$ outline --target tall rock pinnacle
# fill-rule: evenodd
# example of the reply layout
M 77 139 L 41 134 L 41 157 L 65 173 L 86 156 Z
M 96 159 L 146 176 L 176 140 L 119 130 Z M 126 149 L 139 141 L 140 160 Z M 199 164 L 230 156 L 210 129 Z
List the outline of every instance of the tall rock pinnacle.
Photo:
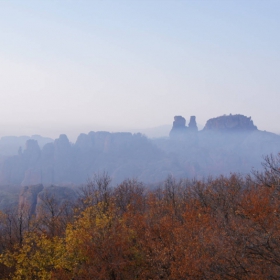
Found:
M 198 129 L 196 121 L 196 117 L 195 116 L 191 116 L 190 118 L 189 125 L 189 129 L 192 131 L 198 131 Z
M 184 117 L 180 116 L 176 116 L 174 117 L 173 126 L 169 134 L 170 138 L 171 137 L 184 134 L 187 132 L 186 121 Z

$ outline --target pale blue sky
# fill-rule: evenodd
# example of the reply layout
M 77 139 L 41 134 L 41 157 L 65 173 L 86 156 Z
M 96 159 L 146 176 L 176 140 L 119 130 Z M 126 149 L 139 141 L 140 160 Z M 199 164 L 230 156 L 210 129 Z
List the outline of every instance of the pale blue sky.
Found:
M 130 128 L 147 128 L 172 123 L 174 115 L 182 115 L 188 119 L 190 115 L 196 115 L 199 123 L 204 124 L 209 118 L 231 113 L 240 113 L 251 117 L 260 129 L 280 133 L 280 78 L 280 1 L 261 0 L 222 1 L 138 0 L 122 1 L 118 0 L 110 1 L 29 1 L 8 1 L 0 0 L 0 136 L 38 133 L 56 138 L 62 132 L 73 138 L 80 132 L 87 132 L 91 130 L 126 130 Z

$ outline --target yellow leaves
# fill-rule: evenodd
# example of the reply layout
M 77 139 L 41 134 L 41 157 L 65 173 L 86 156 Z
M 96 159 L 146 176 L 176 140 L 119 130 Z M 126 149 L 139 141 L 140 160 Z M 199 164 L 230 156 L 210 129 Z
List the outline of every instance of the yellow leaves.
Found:
M 4 264 L 9 267 L 15 267 L 15 273 L 10 279 L 39 279 L 46 280 L 51 279 L 51 272 L 55 269 L 60 268 L 64 258 L 65 253 L 66 253 L 63 239 L 57 237 L 53 238 L 49 238 L 44 235 L 40 235 L 34 234 L 29 234 L 25 237 L 23 245 L 14 252 L 7 251 L 1 255 L 0 262 Z
M 125 203 L 125 210 L 121 211 L 118 204 L 113 200 L 109 203 L 101 202 L 95 205 L 91 205 L 83 211 L 77 211 L 76 216 L 69 219 L 71 223 L 63 225 L 63 231 L 56 231 L 55 234 L 63 232 L 61 237 L 50 235 L 30 233 L 25 235 L 22 245 L 17 247 L 13 246 L 11 251 L 4 252 L 0 257 L 0 262 L 15 271 L 7 279 L 157 279 L 161 277 L 165 279 L 227 279 L 227 275 L 234 276 L 239 279 L 248 279 L 238 269 L 234 270 L 232 263 L 238 268 L 240 262 L 249 271 L 255 271 L 260 267 L 267 267 L 270 272 L 274 264 L 261 258 L 262 254 L 269 260 L 274 258 L 274 253 L 279 254 L 279 238 L 280 230 L 279 215 L 280 196 L 271 188 L 267 189 L 253 188 L 242 189 L 234 186 L 238 178 L 228 181 L 224 179 L 212 182 L 213 186 L 205 186 L 194 191 L 188 189 L 188 194 L 182 198 L 178 196 L 168 201 L 165 197 L 152 192 L 133 204 Z M 259 252 L 259 258 L 252 258 L 252 253 Z M 6 220 L 5 214 L 0 212 L 0 219 Z M 265 271 L 263 279 L 267 279 Z M 275 268 L 275 275 L 279 272 Z M 235 275 L 236 271 L 241 274 Z

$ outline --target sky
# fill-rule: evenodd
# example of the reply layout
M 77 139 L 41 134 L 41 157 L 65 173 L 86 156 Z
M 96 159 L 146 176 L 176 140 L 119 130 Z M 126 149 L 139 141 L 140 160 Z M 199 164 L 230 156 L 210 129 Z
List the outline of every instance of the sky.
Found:
M 251 117 L 260 130 L 266 130 L 280 134 L 280 31 L 280 1 L 266 0 L 219 0 L 168 0 L 112 0 L 49 1 L 37 0 L 0 0 L 0 136 L 9 135 L 27 135 L 38 134 L 55 138 L 64 132 L 74 141 L 79 133 L 99 130 L 120 131 L 148 128 L 172 124 L 174 115 L 182 115 L 188 120 L 191 115 L 195 115 L 198 123 L 204 125 L 208 119 L 226 114 L 243 114 Z

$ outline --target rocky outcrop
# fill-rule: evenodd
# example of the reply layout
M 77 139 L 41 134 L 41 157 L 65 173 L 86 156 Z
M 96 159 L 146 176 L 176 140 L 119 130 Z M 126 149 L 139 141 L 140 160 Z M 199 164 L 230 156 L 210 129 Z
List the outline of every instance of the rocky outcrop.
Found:
M 41 151 L 36 140 L 29 139 L 26 143 L 25 150 L 20 153 L 16 156 L 10 157 L 3 161 L 0 171 L 0 185 L 20 185 L 24 179 L 26 172 L 28 172 L 27 176 L 29 176 L 28 174 L 32 173 L 32 170 L 40 168 Z M 40 179 L 35 182 L 34 180 L 32 183 L 41 183 Z
M 188 128 L 189 126 L 189 130 L 197 132 L 195 131 L 198 131 L 197 123 L 196 122 L 196 118 L 195 116 L 191 116 L 190 119 L 189 124 Z
M 39 135 L 34 135 L 30 137 L 28 136 L 18 136 L 20 137 L 12 136 L 5 136 L 1 137 L 0 142 L 0 154 L 3 155 L 10 156 L 15 155 L 20 152 L 24 148 L 26 141 L 30 139 L 35 140 L 37 141 L 40 148 L 42 148 L 45 144 L 54 142 L 53 141 L 53 139 L 45 137 L 43 137 Z
M 149 140 L 141 134 L 121 133 L 111 133 L 110 132 L 91 132 L 87 134 L 81 134 L 78 138 L 75 144 L 70 143 L 66 135 L 62 135 L 52 143 L 46 144 L 41 151 L 35 140 L 28 140 L 25 149 L 16 156 L 4 160 L 0 170 L 0 185 L 19 185 L 23 186 L 40 184 L 47 185 L 59 185 L 80 184 L 85 182 L 95 173 L 105 170 L 119 178 L 120 170 L 124 170 L 123 166 L 141 165 L 141 168 L 136 168 L 137 172 L 131 172 L 127 168 L 125 177 L 140 176 L 142 170 L 142 166 L 148 166 L 148 164 L 162 157 L 163 153 Z
M 276 153 L 280 151 L 280 137 L 275 134 L 259 131 L 250 118 L 242 115 L 231 115 L 210 119 L 207 123 L 203 131 L 198 131 L 195 117 L 191 116 L 187 127 L 186 120 L 181 116 L 176 116 L 173 123 L 173 127 L 170 133 L 171 138 L 150 140 L 140 134 L 99 132 L 92 132 L 80 135 L 75 144 L 70 143 L 66 135 L 62 135 L 52 143 L 48 143 L 40 150 L 36 141 L 28 141 L 25 149 L 21 151 L 17 155 L 3 160 L 0 170 L 0 185 L 17 185 L 28 186 L 36 184 L 66 186 L 84 183 L 96 173 L 106 171 L 112 177 L 113 183 L 118 183 L 127 178 L 137 178 L 146 182 L 157 182 L 165 179 L 167 175 L 171 173 L 175 176 L 182 177 L 204 176 L 226 174 L 230 172 L 249 172 L 254 167 L 258 167 L 262 161 L 262 156 L 271 153 Z M 223 133 L 228 131 L 233 133 Z
M 173 125 L 173 129 L 185 129 L 186 127 L 186 119 L 184 117 L 180 116 L 175 116 L 174 118 Z
M 41 168 L 40 164 L 41 158 L 41 150 L 38 144 L 37 140 L 30 139 L 26 141 L 25 150 L 21 153 L 19 153 L 19 159 L 22 166 L 25 170 L 24 173 L 24 177 L 21 183 L 22 186 L 31 185 L 41 184 L 42 182 Z
M 27 161 L 29 166 L 31 167 L 35 167 L 40 157 L 41 153 L 40 147 L 39 146 L 37 140 L 30 139 L 26 141 L 25 149 L 22 155 L 25 160 Z
M 75 182 L 76 166 L 75 161 L 75 155 L 74 150 L 66 135 L 62 133 L 62 135 L 58 136 L 60 137 L 54 141 L 54 153 L 52 165 L 53 165 L 53 180 L 52 184 L 56 184 L 60 183 L 67 184 L 73 182 Z
M 81 134 L 78 138 L 74 146 L 76 153 L 76 158 L 79 180 L 82 181 L 91 176 L 93 173 L 106 170 L 116 178 L 120 178 L 124 168 L 121 167 L 125 166 L 141 165 L 144 161 L 144 165 L 161 157 L 163 153 L 145 137 L 140 134 L 134 134 L 122 132 L 123 133 L 112 133 L 100 131 L 101 132 L 91 132 L 87 134 Z M 135 169 L 139 172 L 132 172 L 131 169 L 126 169 L 126 177 L 133 176 L 139 176 L 142 171 L 141 168 Z
M 51 207 L 51 210 L 55 210 L 58 212 L 61 206 L 65 205 L 69 202 L 74 201 L 78 194 L 70 187 L 51 186 L 45 187 L 41 184 L 37 184 L 39 185 L 35 185 L 27 186 L 23 187 L 20 193 L 18 206 L 19 211 L 23 211 L 23 214 L 28 215 L 35 215 L 39 213 L 41 209 L 45 210 L 45 213 L 49 212 Z
M 173 126 L 170 132 L 169 136 L 173 138 L 179 138 L 177 139 L 183 138 L 184 140 L 184 136 L 187 136 L 189 132 L 197 132 L 198 130 L 196 122 L 196 118 L 197 117 L 193 116 L 190 117 L 189 126 L 186 126 L 186 120 L 184 117 L 180 116 L 176 116 L 174 117 Z
M 36 207 L 37 203 L 37 198 L 39 193 L 43 190 L 43 185 L 41 184 L 37 184 L 39 185 L 29 186 L 24 186 L 22 190 L 19 197 L 19 210 L 24 211 L 29 214 L 31 215 L 35 214 Z
M 206 124 L 203 130 L 206 131 L 220 131 L 218 132 L 232 131 L 236 132 L 238 131 L 242 132 L 243 131 L 252 131 L 257 130 L 257 128 L 253 123 L 251 119 L 251 117 L 247 117 L 243 115 L 237 114 L 238 115 L 233 115 L 229 114 L 231 115 L 226 115 L 215 118 L 209 119 Z

